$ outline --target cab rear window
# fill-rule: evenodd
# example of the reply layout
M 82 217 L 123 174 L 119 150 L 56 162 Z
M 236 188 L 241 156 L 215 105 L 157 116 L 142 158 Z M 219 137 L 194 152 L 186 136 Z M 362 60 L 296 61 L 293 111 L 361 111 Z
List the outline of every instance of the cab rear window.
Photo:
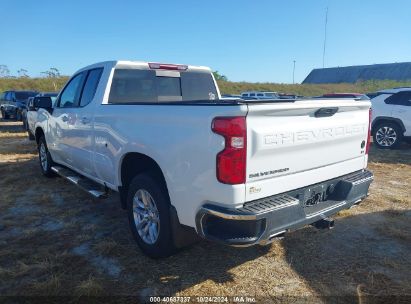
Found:
M 156 71 L 152 70 L 124 69 L 115 69 L 113 77 L 108 102 L 113 104 L 136 103 L 150 103 L 173 102 L 189 101 L 208 100 L 213 100 L 217 98 L 217 94 L 213 79 L 210 73 L 202 72 L 177 72 L 170 75 L 160 73 L 156 74 Z

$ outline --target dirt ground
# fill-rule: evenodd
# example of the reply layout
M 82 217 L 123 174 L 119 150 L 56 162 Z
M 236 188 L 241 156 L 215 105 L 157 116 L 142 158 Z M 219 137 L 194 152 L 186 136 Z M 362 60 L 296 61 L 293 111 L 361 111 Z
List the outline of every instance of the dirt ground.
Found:
M 167 259 L 153 260 L 144 256 L 134 242 L 128 229 L 126 214 L 120 207 L 118 198 L 114 196 L 105 200 L 95 200 L 61 178 L 46 178 L 40 174 L 35 143 L 28 140 L 19 123 L 0 120 L 0 295 L 85 296 L 133 296 L 138 301 L 152 295 L 209 296 L 250 296 L 261 302 L 315 302 L 334 303 L 338 301 L 367 303 L 380 299 L 369 296 L 391 296 L 411 295 L 411 146 L 404 144 L 401 149 L 384 151 L 371 147 L 369 168 L 376 174 L 369 197 L 357 207 L 340 213 L 336 218 L 335 228 L 331 230 L 319 230 L 309 227 L 290 233 L 282 240 L 265 247 L 258 246 L 242 249 L 228 247 L 205 241 L 200 242 Z

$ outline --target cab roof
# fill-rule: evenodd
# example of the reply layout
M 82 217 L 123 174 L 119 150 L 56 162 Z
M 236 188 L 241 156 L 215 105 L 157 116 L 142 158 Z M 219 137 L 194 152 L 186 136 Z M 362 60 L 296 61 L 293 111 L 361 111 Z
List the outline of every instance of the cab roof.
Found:
M 170 66 L 174 66 L 187 67 L 186 70 L 191 71 L 198 71 L 211 72 L 211 68 L 204 66 L 199 66 L 187 65 L 168 63 L 148 62 L 142 61 L 138 61 L 116 60 L 111 61 L 105 61 L 96 63 L 85 67 L 77 71 L 76 73 L 86 70 L 101 67 L 114 68 L 147 69 L 153 69 L 149 65 Z M 162 69 L 161 67 L 157 69 Z

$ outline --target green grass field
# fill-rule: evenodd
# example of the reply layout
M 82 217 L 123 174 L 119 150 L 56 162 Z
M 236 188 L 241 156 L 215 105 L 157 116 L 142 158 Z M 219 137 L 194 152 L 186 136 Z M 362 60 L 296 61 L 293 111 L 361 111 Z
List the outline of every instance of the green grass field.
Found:
M 411 86 L 411 80 L 399 82 L 387 80 L 381 81 L 372 81 L 358 82 L 354 84 L 343 83 L 339 84 L 290 84 L 268 83 L 255 83 L 241 82 L 219 81 L 220 90 L 222 94 L 238 94 L 243 91 L 251 90 L 264 91 L 274 91 L 284 93 L 290 93 L 307 96 L 314 96 L 326 93 L 339 92 L 353 92 L 364 93 L 377 91 L 377 90 L 403 86 Z M 0 78 L 0 91 L 15 89 L 16 90 L 30 89 L 40 91 L 56 91 L 60 90 L 69 77 L 61 77 L 59 78 Z

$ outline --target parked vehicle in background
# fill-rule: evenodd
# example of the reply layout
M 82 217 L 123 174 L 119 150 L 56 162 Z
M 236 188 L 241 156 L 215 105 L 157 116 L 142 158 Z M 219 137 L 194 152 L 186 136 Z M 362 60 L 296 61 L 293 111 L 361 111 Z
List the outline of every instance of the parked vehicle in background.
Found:
M 231 94 L 222 94 L 221 97 L 224 98 L 241 98 L 241 95 Z
M 168 256 L 199 236 L 214 241 L 235 246 L 246 246 L 269 243 L 286 232 L 311 224 L 321 228 L 331 227 L 334 223 L 328 217 L 359 202 L 366 197 L 373 175 L 366 169 L 369 149 L 370 102 L 353 100 L 264 100 L 222 99 L 210 68 L 183 65 L 122 61 L 101 62 L 84 68 L 74 74 L 60 93 L 54 106 L 49 97 L 35 97 L 32 107 L 39 107 L 34 132 L 38 146 L 40 169 L 44 175 L 50 177 L 56 173 L 86 190 L 96 198 L 108 195 L 108 190 L 120 192 L 121 206 L 127 210 L 131 232 L 143 252 L 152 257 Z
M 365 96 L 366 94 L 368 98 L 371 99 L 372 99 L 382 94 L 377 92 L 372 92 L 370 93 L 366 93 Z
M 339 99 L 344 98 L 362 100 L 367 100 L 371 99 L 365 94 L 357 93 L 329 93 L 316 97 L 319 98 L 324 98 Z
M 29 97 L 27 102 L 26 105 L 22 111 L 22 116 L 23 126 L 28 133 L 29 139 L 34 139 L 34 137 L 30 132 L 28 120 L 28 115 L 27 115 L 30 108 L 32 108 L 34 112 L 38 110 L 33 107 L 33 103 L 34 97 Z M 45 96 L 50 97 L 54 105 L 54 103 L 57 98 L 58 94 L 58 92 L 41 92 L 36 95 L 36 97 L 40 97 Z M 33 125 L 36 119 L 36 113 L 33 113 L 30 118 L 31 122 L 30 120 L 31 125 Z
M 377 147 L 386 149 L 398 147 L 403 140 L 411 141 L 411 88 L 404 87 L 406 88 L 398 88 L 383 90 L 376 92 L 375 97 L 371 99 L 372 105 L 372 129 L 373 141 Z
M 277 92 L 273 92 L 255 91 L 248 91 L 246 92 L 242 92 L 241 95 L 242 98 L 265 99 L 279 99 L 279 96 Z
M 26 105 L 28 98 L 34 96 L 39 93 L 35 91 L 17 91 L 11 90 L 3 92 L 0 98 L 0 104 L 1 102 L 0 108 L 3 118 L 7 119 L 12 117 L 19 121 L 22 120 L 22 112 Z
M 283 93 L 279 93 L 278 96 L 279 94 L 279 99 L 296 99 L 304 97 L 302 96 L 301 96 L 293 94 Z

